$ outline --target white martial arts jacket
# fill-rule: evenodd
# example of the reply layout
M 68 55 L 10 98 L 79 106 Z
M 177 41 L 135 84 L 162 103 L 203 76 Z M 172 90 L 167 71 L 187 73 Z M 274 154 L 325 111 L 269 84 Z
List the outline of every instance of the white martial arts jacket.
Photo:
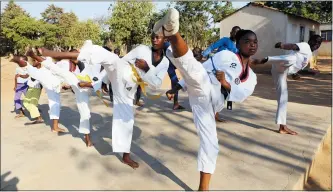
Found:
M 256 75 L 248 65 L 248 72 L 246 77 L 240 80 L 240 78 L 245 69 L 244 70 L 240 58 L 236 54 L 232 52 L 227 50 L 222 51 L 217 53 L 212 57 L 208 60 L 203 63 L 203 65 L 207 72 L 210 78 L 212 85 L 212 99 L 213 103 L 219 101 L 218 97 L 222 97 L 221 90 L 221 84 L 217 79 L 215 75 L 216 70 L 225 72 L 226 80 L 231 86 L 231 89 L 227 99 L 226 97 L 225 100 L 236 102 L 242 102 L 253 93 L 254 90 L 257 83 L 257 79 Z M 178 82 L 183 88 L 184 91 L 186 91 L 186 83 L 182 80 Z
M 162 58 L 159 64 L 156 66 L 153 65 L 153 55 L 152 48 L 148 46 L 144 45 L 139 45 L 134 49 L 124 56 L 122 59 L 123 60 L 133 65 L 144 82 L 148 83 L 147 91 L 151 93 L 160 88 L 162 84 L 164 78 L 167 72 L 169 65 L 169 61 L 164 55 Z M 150 68 L 147 73 L 139 68 L 135 67 L 135 60 L 137 59 L 141 59 L 145 60 L 149 67 Z
M 169 62 L 165 56 L 164 56 L 159 64 L 155 67 L 152 63 L 152 51 L 150 47 L 143 45 L 138 46 L 122 58 L 120 59 L 117 55 L 106 50 L 102 47 L 97 45 L 92 45 L 91 41 L 87 40 L 81 49 L 79 54 L 78 59 L 86 64 L 86 67 L 90 65 L 92 66 L 97 65 L 104 64 L 108 65 L 110 70 L 117 68 L 117 70 L 123 73 L 122 77 L 125 82 L 129 97 L 134 98 L 134 93 L 135 95 L 137 85 L 133 80 L 134 76 L 130 65 L 134 65 L 136 59 L 144 59 L 147 63 L 150 69 L 147 73 L 146 73 L 140 69 L 136 68 L 139 75 L 148 85 L 147 92 L 152 92 L 148 90 L 155 90 L 161 86 L 164 78 L 167 72 Z
M 27 72 L 27 67 L 17 67 L 15 73 L 15 75 L 19 74 L 21 75 L 25 75 L 29 72 Z M 18 77 L 17 79 L 17 83 L 22 83 L 22 84 L 27 82 L 28 80 L 28 78 L 24 78 Z
M 227 50 L 222 51 L 217 53 L 210 59 L 203 63 L 204 68 L 206 69 L 210 77 L 213 84 L 220 84 L 216 78 L 214 74 L 214 70 L 217 70 L 225 72 L 226 80 L 231 86 L 231 89 L 227 100 L 235 102 L 242 102 L 253 93 L 254 90 L 257 83 L 257 79 L 256 75 L 252 70 L 248 64 L 247 74 L 242 80 L 241 77 L 246 70 L 243 66 L 241 60 L 238 55 L 232 52 Z M 219 86 L 213 86 L 217 88 Z
M 57 62 L 56 65 L 60 66 L 59 67 L 69 71 L 70 69 L 70 67 L 71 65 L 69 60 L 64 59 L 62 60 Z M 74 73 L 76 75 L 80 74 L 80 71 L 78 67 L 77 68 L 76 66 L 75 71 L 71 72 Z
M 27 63 L 27 68 L 29 76 L 37 80 L 41 83 L 43 87 L 49 90 L 51 90 L 57 93 L 60 93 L 61 89 L 61 80 L 57 77 L 49 70 L 44 67 L 42 67 L 38 69 Z M 49 59 L 51 59 L 50 57 Z
M 310 47 L 308 43 L 304 42 L 300 42 L 302 43 L 297 43 L 295 44 L 299 47 L 299 51 L 292 51 L 291 54 L 296 56 L 296 61 L 293 62 L 293 65 L 290 66 L 289 69 L 288 73 L 291 74 L 297 73 L 299 71 L 304 69 L 308 64 L 313 54 Z
M 41 86 L 41 85 L 39 81 L 35 79 L 33 80 L 32 81 L 32 77 L 30 76 L 28 81 L 27 84 L 30 88 L 39 88 L 40 90 Z
M 110 82 L 107 75 L 106 71 L 104 69 L 101 71 L 100 72 L 101 66 L 102 65 L 98 64 L 96 65 L 85 65 L 85 67 L 81 73 L 79 74 L 82 75 L 88 75 L 92 81 L 91 84 L 92 82 L 93 89 L 95 92 L 101 90 L 102 86 L 102 82 L 103 82 L 108 85 Z
M 105 71 L 106 70 L 100 71 L 101 67 L 101 65 L 97 65 L 91 66 L 88 65 L 80 72 L 79 68 L 77 66 L 74 72 L 75 75 L 79 75 L 83 76 L 88 75 L 92 81 L 92 85 L 95 92 L 101 89 L 102 82 L 109 84 L 108 78 Z M 58 65 L 59 67 L 69 71 L 70 69 L 70 61 L 68 60 L 61 60 L 56 63 L 57 67 Z M 60 78 L 63 83 L 65 81 L 60 77 L 58 78 Z

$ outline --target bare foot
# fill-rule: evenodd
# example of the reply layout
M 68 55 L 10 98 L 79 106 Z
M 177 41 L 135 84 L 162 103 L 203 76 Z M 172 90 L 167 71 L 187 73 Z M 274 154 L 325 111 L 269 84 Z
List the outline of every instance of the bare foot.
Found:
M 199 191 L 209 191 L 209 188 L 208 187 L 204 187 L 200 186 L 198 190 Z
M 123 163 L 128 165 L 134 169 L 135 169 L 139 167 L 139 164 L 131 159 L 130 156 L 130 154 L 128 153 L 124 153 L 123 158 Z
M 138 101 L 134 104 L 141 107 L 142 105 L 143 107 L 143 103 L 139 101 Z
M 31 125 L 44 123 L 44 121 L 39 119 L 36 120 L 32 122 L 26 123 L 24 124 L 26 125 Z
M 173 110 L 179 110 L 186 109 L 184 107 L 178 104 L 176 104 L 173 106 Z
M 298 80 L 302 77 L 297 73 L 293 74 L 291 76 L 293 80 Z
M 45 56 L 47 56 L 44 54 L 46 54 L 48 50 L 43 47 L 39 48 L 37 50 L 40 55 Z
M 220 118 L 218 113 L 216 113 L 215 116 L 215 120 L 218 122 L 223 122 L 224 123 L 228 121 L 224 120 L 226 119 Z
M 32 48 L 29 48 L 29 50 L 28 48 L 25 54 L 25 55 L 30 57 L 34 56 L 35 53 L 34 53 Z
M 85 139 L 86 146 L 89 147 L 93 146 L 93 144 L 90 139 L 90 135 L 88 134 L 87 133 L 84 137 Z
M 215 117 L 216 122 L 226 123 L 227 121 L 225 119 L 217 117 Z
M 54 132 L 59 132 L 63 133 L 66 131 L 63 129 L 58 127 L 56 128 L 52 128 L 51 131 Z
M 297 132 L 293 131 L 289 129 L 288 129 L 286 125 L 280 125 L 279 133 L 282 134 L 286 134 L 297 135 Z
M 23 117 L 24 117 L 26 116 L 22 113 L 21 113 L 17 115 L 16 114 L 15 119 Z

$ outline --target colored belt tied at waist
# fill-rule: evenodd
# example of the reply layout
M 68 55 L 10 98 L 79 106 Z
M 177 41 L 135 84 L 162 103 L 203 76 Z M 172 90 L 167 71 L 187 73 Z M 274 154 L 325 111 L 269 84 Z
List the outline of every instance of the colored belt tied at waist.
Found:
M 77 78 L 81 81 L 85 82 L 92 83 L 92 82 L 91 78 L 87 75 L 84 76 L 80 75 L 76 75 Z M 107 107 L 111 107 L 107 102 L 103 100 L 101 92 L 98 90 L 96 92 L 97 95 L 100 99 L 105 105 Z
M 131 64 L 130 65 L 132 69 L 133 75 L 132 79 L 136 84 L 140 86 L 143 93 L 146 97 L 153 100 L 157 99 L 161 97 L 163 93 L 161 93 L 157 95 L 148 96 L 146 92 L 146 88 L 145 88 L 148 84 L 142 80 L 142 79 L 139 75 L 135 67 Z

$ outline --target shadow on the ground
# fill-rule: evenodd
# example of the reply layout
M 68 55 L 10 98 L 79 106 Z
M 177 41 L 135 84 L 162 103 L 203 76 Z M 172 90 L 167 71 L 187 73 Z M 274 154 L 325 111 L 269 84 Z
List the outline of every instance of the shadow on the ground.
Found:
M 309 177 L 307 181 L 307 183 L 304 188 L 304 190 L 311 191 L 328 191 L 328 189 L 326 189 L 323 187 L 316 181 L 310 177 Z
M 11 171 L 9 171 L 1 175 L 1 191 L 16 191 L 18 190 L 17 185 L 19 181 L 20 180 L 16 177 L 10 178 Z
M 331 75 L 319 75 L 317 76 L 304 76 L 299 80 L 288 80 L 288 102 L 292 102 L 297 103 L 331 107 L 332 105 L 331 101 L 332 95 L 332 86 Z M 276 91 L 273 82 L 272 76 L 269 74 L 257 74 L 257 78 L 258 83 L 253 94 L 255 96 L 266 99 L 272 100 L 276 100 L 277 96 L 276 95 Z
M 288 102 L 290 102 L 306 104 L 322 106 L 327 106 L 332 107 L 332 75 L 328 73 L 332 71 L 332 59 L 330 58 L 328 59 L 318 59 L 318 63 L 317 66 L 321 72 L 315 75 L 302 71 L 300 72 L 301 76 L 301 80 L 293 80 L 288 77 Z M 277 99 L 276 92 L 272 77 L 270 71 L 271 65 L 268 64 L 267 66 L 254 68 L 255 73 L 256 72 L 258 79 L 257 78 L 258 83 L 253 94 L 255 96 L 266 99 L 273 100 Z
M 222 113 L 226 119 L 230 121 L 230 124 L 238 124 L 247 127 L 246 134 L 240 135 L 238 131 L 228 129 L 228 124 L 217 124 L 217 128 L 219 143 L 221 149 L 220 157 L 233 161 L 237 161 L 231 153 L 239 153 L 244 155 L 253 161 L 260 162 L 264 162 L 262 166 L 273 171 L 285 172 L 286 174 L 290 174 L 290 170 L 298 172 L 304 172 L 305 170 L 301 164 L 310 162 L 310 159 L 304 157 L 304 154 L 313 153 L 310 144 L 301 143 L 300 139 L 291 140 L 289 136 L 273 133 L 275 127 L 269 128 L 273 123 L 266 125 L 258 125 L 255 121 L 270 118 L 275 115 L 275 109 L 271 110 L 264 106 L 260 106 L 260 112 L 255 112 L 239 107 L 229 112 L 225 109 Z M 145 136 L 147 132 L 143 128 L 150 123 L 148 119 L 150 115 L 156 117 L 169 126 L 177 128 L 190 134 L 185 137 L 192 137 L 197 135 L 195 128 L 189 128 L 186 124 L 193 124 L 192 115 L 186 96 L 180 96 L 181 104 L 186 107 L 186 110 L 179 112 L 171 110 L 172 102 L 163 97 L 158 100 L 146 100 L 144 107 L 140 108 L 139 117 L 136 117 L 136 121 L 133 132 L 132 146 L 131 150 L 134 155 L 141 159 L 157 173 L 164 175 L 184 189 L 189 190 L 190 188 L 156 157 L 154 157 L 138 145 L 150 142 Z M 111 144 L 108 140 L 112 139 L 112 113 L 94 113 L 92 110 L 91 117 L 91 123 L 93 128 L 91 133 L 94 146 L 100 155 L 115 155 L 120 161 L 122 156 L 113 154 Z M 323 92 L 327 88 L 329 80 L 318 79 L 310 80 L 304 79 L 300 81 L 316 82 L 318 86 L 313 86 L 313 92 L 309 93 L 308 89 L 302 89 L 302 86 L 296 83 L 288 86 L 297 86 L 297 90 L 291 91 L 290 98 L 296 102 L 308 104 L 316 104 L 315 97 L 323 97 L 318 99 L 317 105 L 323 105 L 328 102 L 324 98 L 330 97 L 330 93 Z M 161 146 L 172 149 L 185 155 L 195 158 L 197 152 L 188 148 L 184 148 L 184 138 L 178 133 L 167 134 L 163 133 L 163 126 L 155 126 L 161 132 L 149 138 L 154 140 Z M 64 125 L 72 136 L 83 138 L 78 132 L 79 120 L 79 114 L 76 109 L 76 105 L 73 98 L 67 98 L 72 100 L 72 106 L 63 106 L 61 110 L 61 118 L 60 123 Z M 315 128 L 319 123 L 314 121 L 311 125 L 306 125 L 299 121 L 299 117 L 291 114 L 288 118 L 290 125 L 297 128 L 297 132 L 301 130 L 301 136 L 306 138 L 312 142 L 319 142 L 326 131 Z M 270 82 L 266 78 L 271 78 L 269 75 L 263 76 L 259 74 L 257 91 L 254 95 L 267 99 L 275 99 L 272 95 L 274 87 L 269 88 L 265 83 L 260 84 L 260 82 Z M 259 178 L 260 174 L 252 172 L 237 166 L 237 170 L 243 174 L 249 174 Z M 271 139 L 257 139 L 258 134 L 265 134 L 269 137 L 274 137 L 274 144 Z M 112 170 L 111 166 L 104 164 L 106 170 Z M 322 88 L 320 84 L 321 80 L 325 82 Z M 268 166 L 267 162 L 278 166 Z M 306 97 L 306 100 L 302 100 L 297 97 Z M 68 122 L 77 122 L 75 125 Z M 256 108 L 256 106 L 246 106 Z M 276 168 L 281 166 L 283 169 Z M 301 85 L 307 85 L 305 82 Z M 264 130 L 269 132 L 260 132 Z M 70 103 L 69 99 L 66 103 Z
M 277 133 L 277 128 L 255 123 L 256 118 L 257 120 L 271 118 L 275 115 L 275 110 L 270 110 L 262 106 L 260 114 L 240 108 L 235 108 L 230 112 L 227 110 L 223 110 L 222 114 L 225 119 L 228 120 L 228 123 L 217 123 L 218 136 L 220 141 L 219 144 L 221 147 L 220 154 L 223 154 L 222 158 L 227 158 L 233 161 L 233 157 L 228 155 L 226 152 L 242 154 L 258 162 L 269 162 L 285 168 L 282 170 L 273 170 L 276 171 L 285 171 L 289 174 L 288 170 L 293 170 L 300 173 L 304 173 L 306 170 L 303 164 L 307 164 L 311 162 L 311 159 L 304 157 L 304 154 L 311 154 L 312 152 L 311 145 L 297 144 L 301 140 L 297 140 L 290 142 L 289 135 L 282 135 Z M 196 130 L 186 127 L 183 122 L 179 122 L 179 118 L 185 121 L 192 121 L 192 115 L 184 115 L 184 113 L 177 113 L 172 111 L 164 110 L 166 106 L 170 105 L 168 101 L 163 99 L 156 101 L 151 101 L 145 105 L 148 114 L 158 115 L 158 117 L 170 123 L 174 126 L 191 134 L 196 135 Z M 315 121 L 310 125 L 302 124 L 297 116 L 290 115 L 288 118 L 290 125 L 298 131 L 301 137 L 305 137 L 312 142 L 320 142 L 326 131 L 315 128 L 320 122 Z M 165 139 L 157 139 L 160 144 L 174 149 L 188 155 L 195 156 L 192 152 L 185 151 L 181 148 L 182 142 L 179 143 L 178 147 L 174 146 L 175 141 L 171 139 L 165 143 Z M 244 130 L 250 134 L 247 135 L 238 135 L 236 131 L 228 129 L 228 124 L 238 124 L 243 127 L 245 126 L 256 129 L 254 130 Z M 267 134 L 267 137 L 274 137 L 277 141 L 273 143 L 256 138 L 257 134 Z M 258 173 L 252 173 L 238 167 L 239 171 L 259 177 Z M 160 134 L 160 136 L 172 138 L 168 135 Z M 263 165 L 269 169 L 275 169 L 274 167 Z M 281 158 L 282 157 L 294 159 L 292 161 Z M 270 155 L 262 152 L 263 151 L 269 151 Z M 254 147 L 243 147 L 245 146 L 256 146 Z M 183 105 L 188 107 L 188 103 Z M 267 131 L 269 132 L 261 132 L 261 130 Z
M 91 110 L 91 135 L 94 148 L 102 155 L 109 155 L 116 156 L 120 162 L 122 160 L 122 156 L 117 153 L 113 153 L 111 143 L 104 139 L 112 140 L 112 114 L 110 109 L 110 113 L 95 113 Z M 167 177 L 185 190 L 193 190 L 188 186 L 179 178 L 167 167 L 158 160 L 141 148 L 136 142 L 140 137 L 142 132 L 141 129 L 134 125 L 132 141 L 131 150 L 132 156 L 140 158 L 146 164 L 153 170 L 157 173 L 163 175 Z M 77 108 L 75 102 L 74 98 L 70 97 L 62 97 L 62 103 L 73 103 L 69 106 L 62 106 L 61 108 L 60 119 L 59 123 L 68 129 L 68 134 L 73 137 L 82 139 L 82 145 L 84 145 L 84 139 L 83 135 L 78 132 L 80 115 L 76 109 Z M 44 104 L 39 107 L 43 111 L 42 116 L 46 124 L 50 126 L 50 120 L 47 113 L 48 109 L 48 105 Z M 103 164 L 106 170 L 114 171 L 114 169 L 109 165 Z M 71 154 L 75 156 L 77 153 L 75 149 L 71 149 Z M 81 164 L 81 168 L 84 168 L 86 164 L 85 161 Z M 72 98 L 74 101 L 70 102 Z M 128 165 L 123 164 L 124 167 Z M 92 158 L 90 157 L 84 157 L 87 158 Z

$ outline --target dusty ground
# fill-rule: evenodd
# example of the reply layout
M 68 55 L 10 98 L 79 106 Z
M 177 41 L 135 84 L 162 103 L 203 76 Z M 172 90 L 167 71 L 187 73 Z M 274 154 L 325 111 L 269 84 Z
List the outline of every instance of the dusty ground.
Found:
M 39 185 L 33 181 L 51 179 L 46 172 L 49 171 L 56 173 L 57 180 L 62 181 L 65 173 L 70 179 L 78 175 L 73 175 L 75 167 L 68 167 L 52 168 L 49 164 L 54 157 L 49 153 L 41 153 L 45 150 L 53 149 L 54 154 L 63 155 L 64 158 L 68 157 L 64 154 L 70 146 L 71 148 L 71 158 L 69 163 L 73 165 L 79 164 L 81 170 L 87 170 L 78 173 L 82 174 L 83 181 L 74 182 L 71 186 L 82 187 L 87 186 L 87 183 L 92 182 L 94 189 L 101 186 L 106 187 L 104 189 L 114 189 L 128 187 L 128 184 L 108 180 L 113 173 L 117 173 L 120 178 L 130 173 L 133 175 L 144 176 L 144 178 L 140 177 L 134 178 L 133 183 L 143 183 L 147 181 L 146 176 L 155 178 L 156 182 L 153 183 L 151 187 L 156 189 L 162 186 L 166 189 L 177 189 L 178 186 L 171 182 L 172 180 L 176 183 L 181 183 L 180 177 L 195 190 L 196 185 L 191 174 L 181 174 L 185 171 L 178 171 L 179 167 L 172 165 L 176 160 L 166 155 L 175 149 L 184 152 L 189 148 L 194 150 L 189 153 L 190 155 L 194 154 L 193 157 L 184 156 L 185 158 L 179 160 L 182 169 L 186 169 L 186 171 L 194 170 L 195 166 L 195 149 L 191 144 L 178 149 L 180 145 L 176 143 L 185 139 L 178 139 L 188 132 L 171 130 L 175 133 L 173 138 L 166 137 L 171 134 L 165 128 L 165 135 L 160 136 L 158 142 L 154 143 L 144 143 L 145 138 L 155 138 L 147 134 L 155 130 L 141 130 L 137 128 L 134 130 L 139 130 L 141 134 L 141 139 L 137 140 L 142 149 L 134 145 L 134 151 L 136 150 L 144 162 L 142 169 L 134 173 L 130 170 L 123 167 L 107 153 L 105 154 L 109 156 L 101 156 L 92 150 L 86 151 L 81 142 L 78 144 L 77 140 L 70 139 L 66 136 L 57 138 L 59 146 L 55 145 L 55 138 L 51 135 L 45 134 L 41 127 L 35 127 L 29 132 L 26 127 L 13 126 L 2 129 L 2 133 L 7 130 L 6 134 L 2 134 L 1 141 L 12 141 L 7 144 L 17 147 L 14 150 L 21 152 L 17 154 L 24 157 L 29 151 L 36 152 L 34 156 L 26 160 L 27 163 L 40 163 L 36 172 L 42 173 L 39 178 L 36 173 L 31 177 L 26 177 L 30 174 L 29 167 L 17 162 L 16 158 L 12 158 L 10 164 L 14 164 L 21 168 L 12 172 L 20 173 L 22 177 L 18 179 L 15 177 L 10 181 L 18 183 L 22 189 L 29 189 L 29 185 L 34 184 L 39 187 L 47 189 L 51 186 L 55 187 L 62 186 L 66 188 L 65 184 L 58 185 L 49 183 Z M 301 80 L 297 81 L 289 80 L 288 85 L 290 89 L 289 96 L 289 101 L 293 103 L 299 103 L 317 106 L 332 106 L 331 100 L 327 100 L 332 97 L 332 76 L 328 74 L 332 68 L 332 63 L 330 59 L 321 59 L 318 64 L 319 69 L 324 72 L 315 76 L 307 75 L 303 75 Z M 305 186 L 305 190 L 331 190 L 331 132 L 330 132 L 321 151 L 317 155 L 314 166 L 311 170 L 307 185 Z M 1 103 L 11 103 L 14 95 L 13 88 L 13 80 L 16 64 L 10 63 L 1 57 Z M 267 73 L 258 73 L 258 86 L 253 96 L 268 100 L 275 100 L 275 91 L 272 85 L 272 81 L 271 76 Z M 225 140 L 224 142 L 228 141 L 241 135 L 239 142 L 251 140 L 247 136 L 253 133 L 252 129 L 241 124 L 236 124 L 230 123 L 233 127 L 229 130 L 219 128 L 220 134 Z M 239 178 L 232 180 L 234 175 L 221 175 L 221 177 L 231 179 L 225 181 L 218 178 L 218 174 L 214 177 L 213 183 L 218 186 L 219 182 L 224 184 L 225 186 L 230 185 L 230 181 L 240 181 Z M 12 135 L 18 134 L 25 133 L 29 137 L 34 138 L 33 141 L 29 141 L 24 137 L 19 141 L 12 139 L 7 139 Z M 164 115 L 168 122 L 172 122 L 176 116 L 167 115 L 153 108 L 153 116 Z M 265 152 L 273 153 L 267 149 L 273 148 L 270 143 L 261 143 L 257 140 L 247 147 L 257 145 L 268 146 Z M 218 167 L 227 173 L 227 167 L 234 170 L 234 163 L 224 167 L 224 165 L 227 161 L 222 160 Z M 92 174 L 100 170 L 101 174 L 93 181 L 84 173 Z M 180 122 L 188 127 L 193 126 L 191 120 L 191 115 L 186 113 L 190 120 Z M 162 151 L 156 155 L 149 149 L 153 145 Z M 96 151 L 110 151 L 109 148 L 103 145 L 100 149 L 96 147 Z M 283 152 L 293 158 L 294 153 L 287 153 L 280 149 L 275 153 L 280 154 Z M 158 121 L 165 127 L 166 122 L 159 116 Z M 256 126 L 257 131 L 253 137 L 265 129 Z M 278 137 L 270 132 L 265 132 L 269 137 L 273 138 Z M 235 167 L 250 170 L 248 164 L 244 164 L 244 166 Z M 8 149 L 5 149 L 9 156 L 17 156 Z M 92 123 L 100 125 L 98 121 L 104 122 L 99 117 Z M 224 143 L 222 151 L 228 151 L 224 148 L 230 147 L 228 143 Z M 146 122 L 138 122 L 138 127 L 144 127 Z M 6 114 L 2 120 L 5 121 L 5 118 L 12 118 L 13 115 Z M 169 143 L 173 143 L 165 152 L 163 146 L 168 145 Z M 236 148 L 231 148 L 234 154 L 230 154 L 231 157 L 237 154 Z M 256 166 L 254 162 L 260 162 L 252 160 L 249 155 L 251 166 Z M 166 175 L 162 177 L 155 173 L 160 171 Z M 239 128 L 246 130 L 246 134 L 239 132 Z M 41 147 L 31 146 L 37 142 Z M 272 160 L 286 164 L 283 160 Z M 169 82 L 166 80 L 165 87 L 169 87 Z M 229 154 L 225 153 L 222 158 L 226 158 Z M 71 114 L 77 118 L 77 112 Z M 255 126 L 248 122 L 246 126 Z M 74 139 L 79 137 L 75 134 L 73 134 Z M 41 134 L 46 138 L 38 138 Z M 156 145 L 159 141 L 164 145 Z M 183 116 L 183 113 L 178 113 L 178 116 Z M 268 123 L 269 130 L 276 127 L 270 127 Z M 244 116 L 243 120 L 249 120 Z M 18 150 L 25 146 L 24 150 Z M 66 189 L 70 189 L 70 185 L 68 185 Z M 195 135 L 193 141 L 197 140 Z M 188 166 L 189 162 L 194 163 Z M 66 108 L 66 112 L 71 110 Z M 111 123 L 106 120 L 106 124 Z M 12 130 L 18 128 L 22 130 Z M 263 154 L 258 154 L 259 158 Z M 40 159 L 45 159 L 43 163 Z M 300 146 L 296 143 L 295 147 Z M 167 107 L 171 105 L 166 103 Z M 96 108 L 92 110 L 99 111 Z M 96 113 L 93 119 L 96 119 Z M 241 123 L 242 121 L 234 119 Z M 250 178 L 244 178 L 243 181 Z M 242 116 L 242 112 L 238 115 Z M 22 120 L 18 123 L 22 124 Z M 229 131 L 233 131 L 229 135 Z M 237 162 L 237 158 L 233 160 Z M 45 162 L 47 159 L 51 161 Z M 153 171 L 148 167 L 152 167 Z M 255 154 L 256 151 L 251 153 Z M 158 162 L 155 157 L 159 160 Z M 244 172 L 244 170 L 239 171 Z

